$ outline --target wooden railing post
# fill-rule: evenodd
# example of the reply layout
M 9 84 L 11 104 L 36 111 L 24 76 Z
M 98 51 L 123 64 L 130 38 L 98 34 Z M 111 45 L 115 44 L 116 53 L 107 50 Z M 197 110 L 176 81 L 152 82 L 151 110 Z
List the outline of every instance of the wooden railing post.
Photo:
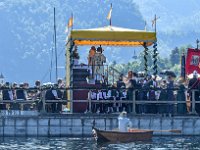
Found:
M 42 102 L 42 113 L 45 113 L 46 112 L 45 105 L 46 107 L 45 96 L 46 91 L 44 89 L 43 91 L 42 89 L 40 98 Z
M 132 107 L 132 114 L 136 114 L 136 94 L 135 96 L 136 92 L 135 90 L 131 91 L 133 92 L 133 96 Z
M 93 112 L 91 110 L 91 90 L 89 90 L 88 95 L 88 99 L 89 107 L 89 111 L 88 109 L 89 113 Z
M 70 113 L 73 113 L 73 100 L 74 102 L 73 97 L 73 89 L 70 89 Z
M 195 107 L 195 90 L 192 90 L 192 114 L 196 114 Z

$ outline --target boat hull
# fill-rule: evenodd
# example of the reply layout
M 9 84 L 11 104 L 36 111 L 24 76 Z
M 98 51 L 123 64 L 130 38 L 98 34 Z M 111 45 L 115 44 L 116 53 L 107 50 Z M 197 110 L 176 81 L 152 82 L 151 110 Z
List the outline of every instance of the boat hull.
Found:
M 128 132 L 112 131 L 98 130 L 100 129 L 93 128 L 93 134 L 95 138 L 95 139 L 98 143 L 107 142 L 126 142 L 143 141 L 147 141 L 151 140 L 153 135 L 153 131 L 151 130 L 143 130 L 137 129 L 131 130 Z

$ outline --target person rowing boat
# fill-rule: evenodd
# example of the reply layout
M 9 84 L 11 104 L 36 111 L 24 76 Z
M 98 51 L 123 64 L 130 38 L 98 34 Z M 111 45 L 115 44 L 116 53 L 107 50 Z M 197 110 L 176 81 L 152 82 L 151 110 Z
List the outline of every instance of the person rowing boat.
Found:
M 119 116 L 118 119 L 118 125 L 119 131 L 123 132 L 127 132 L 129 128 L 133 127 L 132 126 L 132 123 L 128 117 L 127 119 L 127 112 L 126 111 L 122 111 Z

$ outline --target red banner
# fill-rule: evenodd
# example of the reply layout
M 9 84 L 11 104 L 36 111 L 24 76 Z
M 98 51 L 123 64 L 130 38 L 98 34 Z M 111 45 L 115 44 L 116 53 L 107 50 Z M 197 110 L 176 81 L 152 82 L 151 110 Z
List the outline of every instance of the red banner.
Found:
M 188 51 L 186 61 L 186 73 L 187 75 L 193 73 L 194 69 L 195 70 L 200 74 L 200 50 L 192 49 L 188 48 Z

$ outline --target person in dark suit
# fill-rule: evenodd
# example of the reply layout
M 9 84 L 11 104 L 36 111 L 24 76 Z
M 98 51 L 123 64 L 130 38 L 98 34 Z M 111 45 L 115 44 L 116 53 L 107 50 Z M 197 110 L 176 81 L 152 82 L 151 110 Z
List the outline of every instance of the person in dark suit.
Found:
M 25 86 L 22 82 L 19 86 L 20 90 L 19 88 L 16 92 L 17 100 L 27 100 L 27 94 L 24 88 L 25 88 Z
M 147 82 L 149 90 L 148 93 L 149 97 L 148 95 L 148 100 L 151 101 L 155 101 L 156 99 L 156 92 L 155 88 L 157 88 L 157 84 L 156 77 L 154 76 L 150 76 L 149 79 L 149 81 Z M 156 114 L 157 112 L 157 104 L 155 103 L 151 104 L 149 104 L 149 113 Z
M 124 82 L 126 86 L 127 90 L 127 99 L 131 101 L 133 101 L 133 90 L 137 88 L 136 75 L 137 74 L 132 71 L 129 71 L 128 73 L 128 77 Z M 132 112 L 132 103 L 130 103 L 126 105 L 126 109 L 128 110 L 125 110 L 129 113 Z
M 181 77 L 178 81 L 178 88 L 177 97 L 177 101 L 182 101 L 186 102 L 185 88 L 186 90 L 184 83 L 184 79 L 182 78 Z M 182 115 L 186 114 L 187 110 L 186 107 L 186 103 L 178 103 L 177 106 L 177 113 Z
M 16 90 L 16 96 L 17 100 L 16 98 L 17 102 L 19 100 L 27 100 L 28 99 L 27 95 L 27 91 L 25 90 L 26 86 L 26 84 L 22 83 L 19 85 L 19 89 Z M 14 107 L 17 109 L 22 109 L 20 110 L 24 109 L 27 110 L 28 109 L 28 105 L 21 104 L 17 103 L 18 104 Z M 25 105 L 25 109 L 24 107 Z
M 124 90 L 125 86 L 125 83 L 123 81 L 123 76 L 125 75 L 122 74 L 121 73 L 117 82 L 117 87 L 118 97 L 116 97 L 116 99 L 117 101 L 121 99 L 125 100 L 126 99 L 123 94 L 123 93 L 125 89 Z M 116 109 L 117 113 L 119 110 L 120 112 L 123 111 L 123 105 L 125 108 L 125 104 L 117 103 L 116 102 L 116 106 L 117 110 Z
M 174 101 L 174 95 L 173 91 L 174 87 L 174 78 L 172 76 L 168 76 L 167 91 L 167 101 Z M 174 105 L 172 104 L 168 104 L 167 107 L 167 113 L 170 117 L 173 113 L 173 110 L 174 106 L 173 108 Z
M 41 83 L 38 79 L 36 82 L 35 80 L 35 86 L 33 87 L 37 90 L 35 90 L 35 94 L 33 98 L 35 101 L 36 99 L 37 108 L 39 112 L 42 110 L 43 106 L 43 104 L 41 96 L 42 95 L 41 90 Z
M 5 86 L 2 92 L 3 96 L 3 100 L 13 100 L 13 94 L 11 88 L 10 90 L 10 86 L 9 82 L 6 82 Z
M 193 78 L 189 80 L 188 88 L 188 92 L 190 97 L 190 101 L 192 101 L 192 90 L 199 89 L 200 89 L 199 86 L 200 88 L 200 83 L 198 79 L 198 74 L 196 70 L 194 70 L 193 73 Z M 199 96 L 200 96 L 199 91 L 195 91 L 194 94 L 195 101 L 200 101 Z M 198 114 L 200 115 L 200 104 L 198 103 L 195 104 L 195 109 Z
M 14 98 L 13 97 L 13 93 L 10 87 L 10 83 L 8 82 L 6 82 L 4 87 L 2 91 L 3 100 L 13 100 Z M 10 103 L 6 104 L 2 104 L 1 106 L 1 110 L 2 109 L 6 110 L 4 109 L 10 109 L 11 106 L 12 108 L 12 104 L 8 104 Z
M 167 81 L 166 80 L 162 80 L 162 82 L 160 86 L 161 86 L 161 90 L 160 94 L 159 101 L 166 101 L 167 99 Z M 160 114 L 161 114 L 165 116 L 165 115 L 167 112 L 167 110 L 168 104 L 165 104 L 161 103 L 158 108 L 159 115 Z
M 138 83 L 138 90 L 139 88 L 138 93 L 137 100 L 141 101 L 146 100 L 148 99 L 146 99 L 147 95 L 146 97 L 147 94 L 145 90 L 144 84 L 145 86 L 145 80 L 144 79 L 140 79 Z M 138 106 L 138 113 L 141 114 L 145 114 L 146 112 L 146 108 L 145 104 L 137 104 Z
M 118 81 L 117 82 L 117 88 L 120 89 L 121 87 L 125 87 L 125 83 L 123 81 L 123 75 L 122 73 L 119 77 Z
M 45 98 L 47 100 L 60 100 L 62 96 L 61 90 L 60 92 L 58 89 L 58 85 L 56 84 L 53 85 L 55 86 L 51 86 L 51 88 L 46 91 Z M 51 112 L 55 113 L 61 111 L 61 107 L 60 109 L 61 105 L 60 107 L 60 102 L 52 102 L 51 107 Z
M 189 80 L 188 88 L 194 88 L 194 89 L 198 86 L 194 83 L 197 83 L 198 79 L 198 75 L 197 71 L 193 71 L 193 78 Z

